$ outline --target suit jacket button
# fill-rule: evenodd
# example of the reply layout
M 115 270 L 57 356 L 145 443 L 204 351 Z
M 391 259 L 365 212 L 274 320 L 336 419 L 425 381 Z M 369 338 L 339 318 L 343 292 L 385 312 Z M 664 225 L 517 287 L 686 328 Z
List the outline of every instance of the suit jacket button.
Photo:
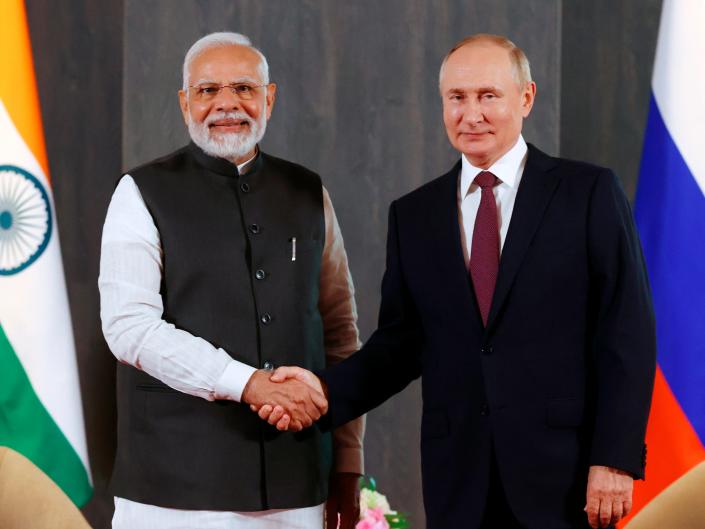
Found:
M 269 313 L 265 313 L 261 315 L 260 320 L 263 323 L 261 324 L 267 325 L 272 322 L 272 317 Z
M 481 408 L 480 414 L 483 416 L 488 416 L 490 412 L 488 404 L 483 404 Z
M 255 272 L 255 276 L 257 280 L 263 280 L 266 276 L 265 270 L 259 269 Z
M 488 345 L 489 346 L 486 346 L 482 347 L 481 352 L 485 355 L 491 355 L 493 352 L 493 347 Z
M 258 234 L 260 231 L 260 227 L 258 224 L 254 223 L 249 226 L 249 231 L 253 234 Z
M 268 360 L 263 363 L 263 369 L 269 371 L 273 371 L 274 369 L 274 364 Z
M 240 186 L 240 188 L 243 193 L 247 193 L 250 191 L 250 187 L 248 183 L 242 183 Z

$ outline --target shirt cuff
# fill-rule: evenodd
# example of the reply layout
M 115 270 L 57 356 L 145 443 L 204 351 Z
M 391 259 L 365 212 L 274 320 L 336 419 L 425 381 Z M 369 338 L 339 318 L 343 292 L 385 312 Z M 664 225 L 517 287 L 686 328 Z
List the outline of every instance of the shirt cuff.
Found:
M 240 402 L 242 393 L 246 385 L 250 378 L 257 369 L 241 362 L 232 359 L 228 364 L 215 385 L 214 391 L 216 399 L 229 400 Z

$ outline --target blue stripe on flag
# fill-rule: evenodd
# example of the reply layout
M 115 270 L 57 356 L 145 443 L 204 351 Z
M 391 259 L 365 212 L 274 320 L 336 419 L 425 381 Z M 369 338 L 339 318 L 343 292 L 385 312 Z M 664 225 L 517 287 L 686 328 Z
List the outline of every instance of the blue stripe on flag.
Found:
M 641 238 L 652 287 L 657 322 L 658 354 L 659 364 L 671 388 L 702 442 L 705 442 L 705 197 L 668 132 L 656 102 L 652 94 L 650 105 L 635 205 L 635 215 Z

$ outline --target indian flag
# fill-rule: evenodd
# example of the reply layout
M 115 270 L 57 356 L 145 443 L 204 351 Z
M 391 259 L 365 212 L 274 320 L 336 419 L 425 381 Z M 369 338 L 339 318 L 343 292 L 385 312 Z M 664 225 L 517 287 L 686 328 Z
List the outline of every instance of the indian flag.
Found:
M 85 437 L 74 343 L 46 156 L 26 18 L 23 0 L 1 0 L 0 62 L 0 445 L 8 446 L 25 455 L 54 480 L 78 506 L 85 505 L 92 493 Z

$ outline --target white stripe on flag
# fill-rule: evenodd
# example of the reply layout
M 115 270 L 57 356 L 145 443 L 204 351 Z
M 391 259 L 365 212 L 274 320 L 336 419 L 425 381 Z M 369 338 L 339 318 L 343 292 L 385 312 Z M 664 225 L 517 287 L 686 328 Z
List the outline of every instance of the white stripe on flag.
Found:
M 0 276 L 0 322 L 29 379 L 36 394 L 81 459 L 90 477 L 81 403 L 76 356 L 58 237 L 58 230 L 54 229 L 48 245 L 42 255 L 30 266 L 18 273 L 8 276 Z M 0 144 L 0 165 L 15 165 L 29 172 L 41 181 L 48 193 L 53 214 L 54 210 L 51 189 L 41 167 L 15 127 L 2 101 L 0 99 L 0 130 L 2 137 Z
M 664 0 L 658 39 L 652 83 L 654 96 L 669 132 L 701 190 L 705 195 L 705 107 L 702 103 L 705 86 L 705 27 L 701 24 L 705 17 L 705 0 Z

